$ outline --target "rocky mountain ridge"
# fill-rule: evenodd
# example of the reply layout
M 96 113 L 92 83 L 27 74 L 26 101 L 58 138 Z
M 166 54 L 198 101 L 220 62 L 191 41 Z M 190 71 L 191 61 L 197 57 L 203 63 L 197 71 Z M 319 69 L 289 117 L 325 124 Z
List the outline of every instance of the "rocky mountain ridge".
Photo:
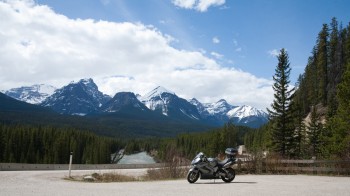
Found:
M 131 92 L 119 92 L 113 98 L 100 92 L 93 80 L 89 79 L 82 79 L 77 82 L 73 82 L 59 89 L 51 88 L 56 90 L 51 92 L 51 95 L 42 93 L 42 98 L 37 90 L 35 100 L 44 100 L 41 102 L 37 101 L 35 103 L 53 110 L 61 114 L 86 116 L 85 115 L 100 113 L 116 113 L 123 109 L 127 108 L 135 113 L 147 110 L 160 114 L 173 119 L 190 122 L 195 121 L 213 125 L 220 126 L 230 121 L 235 124 L 253 127 L 258 127 L 267 122 L 268 118 L 267 114 L 262 110 L 257 109 L 251 106 L 234 106 L 228 103 L 226 100 L 222 99 L 214 103 L 202 103 L 195 98 L 188 100 L 179 97 L 173 92 L 163 87 L 159 86 L 143 96 L 137 95 Z M 31 88 L 25 87 L 7 90 L 7 95 L 29 103 L 34 103 L 22 98 L 18 94 L 29 94 Z M 27 93 L 24 90 L 29 89 Z

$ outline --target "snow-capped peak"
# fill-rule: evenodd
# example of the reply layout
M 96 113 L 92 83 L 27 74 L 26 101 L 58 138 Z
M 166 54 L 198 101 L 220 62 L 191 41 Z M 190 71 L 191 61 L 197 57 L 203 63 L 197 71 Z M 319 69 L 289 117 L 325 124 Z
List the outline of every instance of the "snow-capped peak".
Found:
M 93 112 L 98 111 L 99 107 L 100 107 L 109 100 L 112 99 L 108 96 L 99 91 L 97 86 L 92 79 L 88 79 L 82 79 L 77 82 L 72 82 L 68 85 L 61 88 L 55 91 L 55 93 L 46 99 L 41 103 L 42 106 L 49 107 L 57 112 L 62 114 L 79 115 L 87 114 Z
M 48 97 L 53 94 L 56 89 L 56 88 L 50 85 L 41 84 L 37 84 L 35 85 L 17 88 L 13 88 L 7 91 L 4 91 L 5 94 L 18 100 L 33 104 L 38 104 L 40 103 Z
M 229 118 L 233 118 L 235 117 L 240 119 L 251 116 L 256 116 L 267 117 L 267 114 L 262 110 L 255 108 L 251 106 L 243 105 L 244 106 L 237 107 L 231 110 L 227 113 L 227 115 Z
M 81 83 L 86 85 L 92 83 L 94 83 L 92 79 L 90 78 L 84 78 L 82 79 L 78 80 L 80 81 L 71 81 L 70 84 L 74 84 Z
M 151 98 L 160 96 L 164 93 L 167 93 L 175 95 L 175 93 L 171 91 L 170 91 L 165 88 L 161 86 L 159 86 L 157 87 L 150 92 L 145 95 L 142 97 L 141 98 L 142 101 L 146 101 L 151 99 Z
M 193 98 L 187 101 L 189 102 L 193 105 L 198 106 L 198 105 L 202 105 L 203 104 L 199 102 L 196 98 Z
M 206 107 L 208 112 L 213 115 L 218 114 L 222 114 L 226 113 L 233 108 L 235 107 L 227 103 L 227 101 L 223 99 L 221 99 L 215 103 L 207 104 L 205 104 L 205 108 Z
M 39 85 L 35 85 L 31 86 L 33 87 L 33 90 L 35 90 L 41 93 L 49 95 L 53 94 L 54 92 L 57 88 L 50 85 L 40 84 Z

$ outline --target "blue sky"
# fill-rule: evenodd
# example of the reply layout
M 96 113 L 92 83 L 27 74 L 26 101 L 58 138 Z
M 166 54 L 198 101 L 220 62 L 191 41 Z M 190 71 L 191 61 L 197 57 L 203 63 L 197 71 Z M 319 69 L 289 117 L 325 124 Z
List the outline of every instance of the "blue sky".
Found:
M 297 76 L 302 73 L 323 23 L 330 23 L 332 17 L 336 17 L 346 27 L 350 21 L 350 1 L 346 0 L 137 0 L 83 0 L 65 1 L 43 0 L 0 0 L 0 13 L 3 17 L 0 27 L 0 40 L 3 44 L 0 48 L 0 91 L 20 86 L 44 83 L 60 87 L 72 81 L 87 77 L 93 78 L 103 92 L 112 95 L 121 91 L 131 91 L 143 95 L 159 85 L 163 86 L 187 99 L 195 97 L 204 102 L 214 102 L 222 98 L 234 105 L 250 105 L 263 109 L 270 106 L 273 98 L 272 79 L 277 62 L 276 54 L 280 48 L 286 48 L 289 54 L 292 69 L 291 78 L 292 84 L 296 83 Z

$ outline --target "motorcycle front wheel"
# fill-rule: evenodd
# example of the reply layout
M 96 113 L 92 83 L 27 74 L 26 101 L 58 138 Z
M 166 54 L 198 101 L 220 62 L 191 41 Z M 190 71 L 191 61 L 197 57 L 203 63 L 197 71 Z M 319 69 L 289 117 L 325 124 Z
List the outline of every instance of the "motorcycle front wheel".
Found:
M 235 173 L 234 169 L 230 168 L 227 168 L 226 170 L 226 174 L 225 176 L 221 176 L 221 178 L 224 182 L 228 183 L 233 181 L 235 177 Z
M 187 179 L 189 183 L 194 183 L 198 180 L 199 176 L 199 172 L 191 171 L 187 174 Z

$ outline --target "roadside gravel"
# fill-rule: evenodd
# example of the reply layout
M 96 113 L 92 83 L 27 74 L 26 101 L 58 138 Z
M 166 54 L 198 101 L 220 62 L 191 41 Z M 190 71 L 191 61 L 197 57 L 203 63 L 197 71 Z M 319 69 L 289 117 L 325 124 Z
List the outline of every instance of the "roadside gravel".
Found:
M 345 195 L 350 195 L 350 177 L 344 177 L 311 176 L 301 175 L 237 175 L 235 180 L 231 183 L 224 183 L 220 180 L 199 180 L 194 184 L 190 184 L 185 180 L 138 182 L 108 183 L 90 183 L 69 181 L 62 179 L 68 175 L 68 171 L 0 171 L 0 196 L 11 196 L 30 195 L 41 196 L 70 195 L 74 196 L 87 195 L 128 195 L 132 196 L 149 195 L 155 196 L 160 195 L 179 195 L 183 196 L 188 195 L 194 196 L 199 195 L 242 195 L 246 196 L 251 195 L 275 196 L 286 195 L 336 195 L 340 196 Z M 123 170 L 109 170 L 87 171 L 72 171 L 72 175 L 78 175 L 107 172 L 117 172 L 121 174 L 136 176 L 141 176 L 146 173 L 147 169 L 125 169 Z

